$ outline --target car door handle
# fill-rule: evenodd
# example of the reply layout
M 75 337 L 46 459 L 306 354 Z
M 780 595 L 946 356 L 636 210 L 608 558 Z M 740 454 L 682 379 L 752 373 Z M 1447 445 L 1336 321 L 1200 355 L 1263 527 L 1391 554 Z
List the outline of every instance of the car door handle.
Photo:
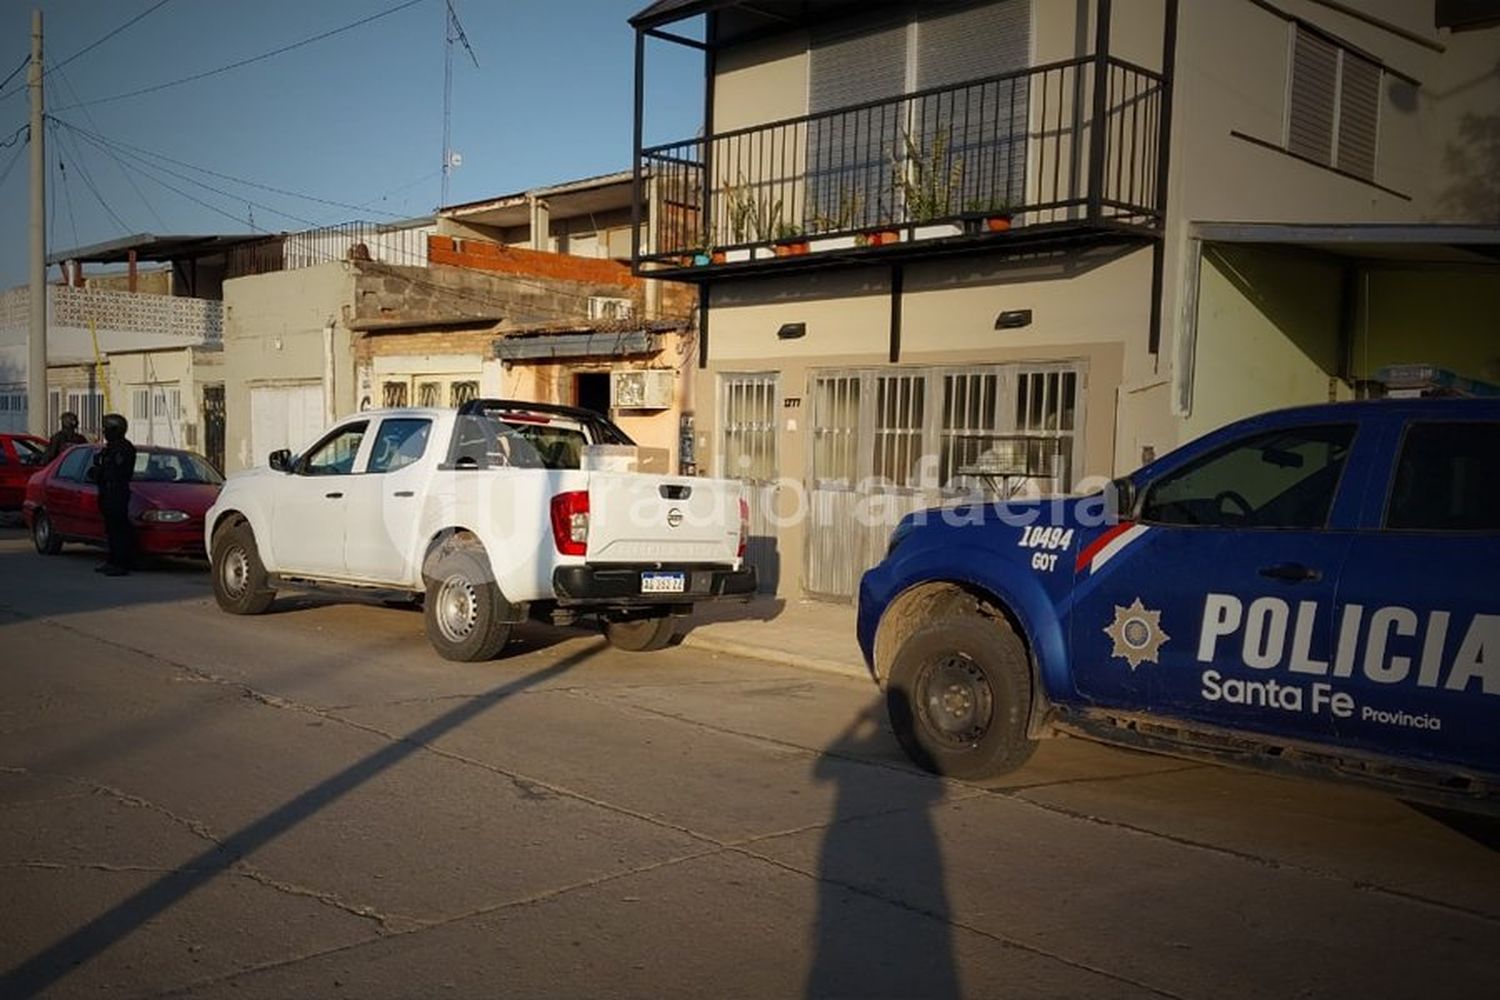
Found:
M 409 498 L 414 497 L 414 491 L 410 490 L 401 490 L 393 492 L 393 496 L 399 498 Z
M 342 498 L 344 494 L 341 492 L 329 492 L 325 494 L 325 498 L 330 499 L 337 499 Z
M 1322 579 L 1322 573 L 1318 570 L 1296 563 L 1280 563 L 1261 568 L 1259 572 L 1262 576 L 1291 583 L 1302 582 L 1314 582 Z

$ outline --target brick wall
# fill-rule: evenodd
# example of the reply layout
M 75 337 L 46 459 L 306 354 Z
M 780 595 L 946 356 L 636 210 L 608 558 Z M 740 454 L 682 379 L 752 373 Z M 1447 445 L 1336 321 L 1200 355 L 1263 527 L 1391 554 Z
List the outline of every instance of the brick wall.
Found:
M 429 262 L 505 274 L 545 278 L 588 284 L 613 285 L 626 290 L 639 290 L 643 288 L 643 280 L 633 276 L 629 267 L 613 260 L 582 257 L 533 250 L 483 241 L 434 235 L 429 237 Z
M 360 334 L 355 341 L 355 355 L 357 364 L 367 364 L 377 357 L 429 355 L 474 355 L 481 359 L 489 359 L 493 354 L 493 344 L 498 335 L 488 326 L 481 330 L 420 330 L 396 332 L 377 332 Z

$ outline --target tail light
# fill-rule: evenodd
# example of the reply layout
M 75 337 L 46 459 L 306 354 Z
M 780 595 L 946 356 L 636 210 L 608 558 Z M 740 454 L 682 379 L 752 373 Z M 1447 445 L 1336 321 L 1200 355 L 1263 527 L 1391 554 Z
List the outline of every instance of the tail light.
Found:
M 747 549 L 750 531 L 750 511 L 748 501 L 742 496 L 739 500 L 739 507 L 740 525 L 737 558 L 743 558 Z
M 589 494 L 585 491 L 575 491 L 555 495 L 551 502 L 551 520 L 556 548 L 561 555 L 582 556 L 587 555 L 587 543 L 589 523 Z

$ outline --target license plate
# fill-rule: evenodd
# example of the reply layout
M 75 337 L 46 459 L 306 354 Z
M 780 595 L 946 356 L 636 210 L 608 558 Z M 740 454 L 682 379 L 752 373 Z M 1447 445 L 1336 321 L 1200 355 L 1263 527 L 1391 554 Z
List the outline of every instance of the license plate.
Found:
M 641 578 L 641 593 L 685 593 L 686 578 L 684 573 L 678 572 L 643 572 Z

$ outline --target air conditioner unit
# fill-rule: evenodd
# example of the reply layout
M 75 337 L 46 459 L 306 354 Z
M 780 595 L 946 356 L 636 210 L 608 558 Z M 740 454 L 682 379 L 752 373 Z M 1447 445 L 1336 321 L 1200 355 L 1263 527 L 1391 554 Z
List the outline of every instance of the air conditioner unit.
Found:
M 643 369 L 611 372 L 611 406 L 616 409 L 637 410 L 659 410 L 668 409 L 672 406 L 675 392 L 675 371 L 668 369 Z
M 591 296 L 588 301 L 590 320 L 627 320 L 632 318 L 633 312 L 633 303 L 631 299 L 599 296 Z

